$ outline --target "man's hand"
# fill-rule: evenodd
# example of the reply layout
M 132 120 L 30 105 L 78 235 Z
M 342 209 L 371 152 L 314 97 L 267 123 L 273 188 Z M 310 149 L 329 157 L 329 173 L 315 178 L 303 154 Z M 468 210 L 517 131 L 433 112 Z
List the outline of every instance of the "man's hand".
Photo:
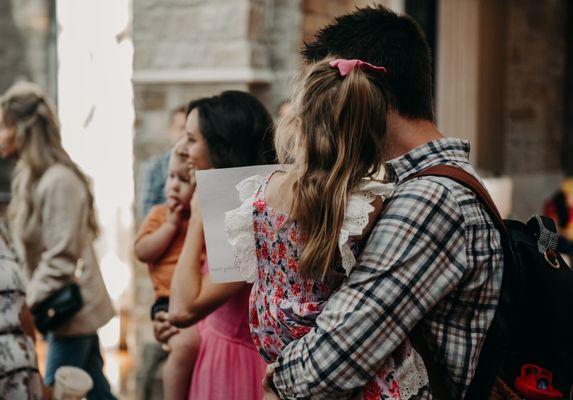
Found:
M 153 320 L 154 334 L 157 341 L 164 344 L 164 349 L 168 350 L 167 343 L 170 338 L 179 332 L 179 329 L 175 327 L 170 324 L 168 318 L 168 314 L 164 311 L 160 311 L 155 315 L 155 319 Z
M 264 400 L 280 400 L 273 388 L 274 386 L 272 382 L 273 381 L 273 377 L 275 366 L 274 364 L 270 364 L 266 369 L 265 376 L 262 383 L 264 391 Z

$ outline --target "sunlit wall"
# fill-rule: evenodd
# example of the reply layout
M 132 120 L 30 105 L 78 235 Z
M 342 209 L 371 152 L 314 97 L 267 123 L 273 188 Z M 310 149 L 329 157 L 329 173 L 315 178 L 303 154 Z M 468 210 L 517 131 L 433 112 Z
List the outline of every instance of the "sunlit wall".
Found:
M 131 83 L 133 46 L 130 35 L 130 0 L 58 0 L 56 10 L 58 25 L 58 102 L 64 145 L 74 159 L 92 179 L 98 215 L 102 233 L 96 245 L 104 280 L 117 309 L 131 279 L 129 260 L 131 241 L 133 191 L 132 164 L 132 130 L 134 115 L 132 100 L 133 96 Z M 99 331 L 102 344 L 107 347 L 116 346 L 119 338 L 119 319 L 117 317 Z

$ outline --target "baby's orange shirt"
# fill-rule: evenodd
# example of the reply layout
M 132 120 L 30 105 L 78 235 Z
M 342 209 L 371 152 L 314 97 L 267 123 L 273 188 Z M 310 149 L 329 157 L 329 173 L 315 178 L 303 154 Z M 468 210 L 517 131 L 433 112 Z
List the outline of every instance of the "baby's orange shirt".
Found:
M 187 230 L 188 221 L 186 218 L 179 227 L 175 237 L 172 240 L 169 246 L 161 257 L 154 262 L 148 263 L 148 267 L 150 276 L 156 296 L 156 298 L 165 297 L 169 297 L 172 277 L 180 254 L 182 250 Z M 169 210 L 167 206 L 163 204 L 154 206 L 150 211 L 143 222 L 138 232 L 136 242 L 144 236 L 153 232 L 166 222 Z

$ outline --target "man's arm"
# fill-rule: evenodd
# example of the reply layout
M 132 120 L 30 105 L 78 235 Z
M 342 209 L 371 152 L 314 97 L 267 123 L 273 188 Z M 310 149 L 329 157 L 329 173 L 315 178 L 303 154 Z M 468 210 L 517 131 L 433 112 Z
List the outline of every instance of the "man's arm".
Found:
M 356 266 L 345 283 L 330 299 L 317 320 L 317 327 L 302 338 L 288 345 L 277 360 L 273 380 L 280 398 L 288 399 L 322 399 L 347 398 L 359 392 L 373 377 L 385 360 L 408 335 L 414 327 L 434 306 L 457 286 L 467 269 L 464 223 L 460 208 L 450 192 L 441 184 L 422 179 L 406 183 L 396 190 L 386 206 Z

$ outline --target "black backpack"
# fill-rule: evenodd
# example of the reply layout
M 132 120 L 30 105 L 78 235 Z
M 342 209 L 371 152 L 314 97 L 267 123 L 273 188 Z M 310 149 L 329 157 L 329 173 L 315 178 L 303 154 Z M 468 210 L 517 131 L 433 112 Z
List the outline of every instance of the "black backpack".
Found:
M 552 372 L 554 386 L 566 396 L 571 392 L 573 383 L 573 272 L 555 250 L 558 237 L 555 224 L 550 218 L 537 215 L 531 217 L 527 223 L 502 219 L 488 192 L 475 177 L 458 167 L 442 165 L 431 167 L 408 178 L 410 179 L 425 176 L 437 176 L 449 178 L 473 191 L 500 231 L 504 253 L 504 270 L 499 303 L 480 354 L 476 371 L 466 395 L 465 400 L 485 400 L 490 398 L 494 386 L 501 386 L 515 390 L 515 382 L 525 364 L 534 364 Z M 426 364 L 434 397 L 440 400 L 450 399 L 441 373 L 444 369 L 431 360 L 427 351 L 413 340 Z

